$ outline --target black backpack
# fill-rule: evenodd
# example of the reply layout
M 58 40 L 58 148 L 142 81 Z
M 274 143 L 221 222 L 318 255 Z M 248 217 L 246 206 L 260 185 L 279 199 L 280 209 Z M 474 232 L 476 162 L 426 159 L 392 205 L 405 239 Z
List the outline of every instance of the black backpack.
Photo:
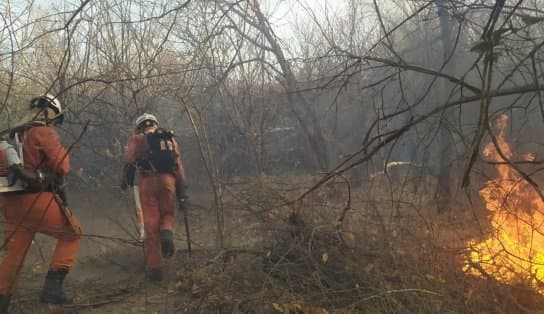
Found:
M 160 173 L 173 173 L 175 169 L 176 152 L 175 152 L 173 139 L 174 135 L 172 131 L 167 131 L 163 129 L 159 128 L 155 132 L 147 134 L 145 139 L 147 154 L 147 160 L 151 169 Z

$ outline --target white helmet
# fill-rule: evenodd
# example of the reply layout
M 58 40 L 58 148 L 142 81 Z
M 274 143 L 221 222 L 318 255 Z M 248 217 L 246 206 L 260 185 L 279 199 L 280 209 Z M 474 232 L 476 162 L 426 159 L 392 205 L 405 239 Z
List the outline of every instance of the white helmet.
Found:
M 55 113 L 55 117 L 46 117 L 57 124 L 61 124 L 64 118 L 64 114 L 62 111 L 62 107 L 60 102 L 58 98 L 50 93 L 46 93 L 46 94 L 33 98 L 30 103 L 30 108 L 38 108 L 42 109 L 51 108 Z
M 157 125 L 158 127 L 159 123 L 159 122 L 157 118 L 153 115 L 148 113 L 143 114 L 137 118 L 135 123 L 136 125 L 136 131 L 141 130 L 148 126 L 151 126 L 151 122 Z
M 35 98 L 31 100 L 31 107 L 52 108 L 55 112 L 56 114 L 60 114 L 62 111 L 62 107 L 60 102 L 57 97 L 49 93 L 42 95 Z

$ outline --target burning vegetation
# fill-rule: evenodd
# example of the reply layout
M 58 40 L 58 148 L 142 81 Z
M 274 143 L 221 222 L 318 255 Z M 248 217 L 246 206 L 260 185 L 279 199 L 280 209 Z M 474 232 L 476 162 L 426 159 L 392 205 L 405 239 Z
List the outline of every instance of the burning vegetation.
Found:
M 502 114 L 495 122 L 495 133 L 493 137 L 483 150 L 483 154 L 489 161 L 494 162 L 497 173 L 497 177 L 487 182 L 479 192 L 489 213 L 492 228 L 487 239 L 483 241 L 470 241 L 470 256 L 464 269 L 470 274 L 489 277 L 508 284 L 514 284 L 527 283 L 541 293 L 544 292 L 544 227 L 544 202 L 537 186 L 532 185 L 533 181 L 524 174 L 513 162 L 515 154 L 507 135 L 508 116 Z M 533 161 L 534 157 L 529 154 L 524 157 L 525 161 Z
M 544 310 L 544 199 L 541 187 L 542 140 L 534 134 L 544 134 L 544 0 L 334 0 L 324 1 L 194 0 L 102 0 L 88 1 L 0 0 L 0 159 L 1 231 L 14 230 L 1 244 L 16 267 L 0 265 L 0 312 L 43 313 L 350 313 L 530 313 Z M 55 239 L 33 234 L 45 225 L 41 221 L 28 233 L 25 213 L 19 210 L 31 190 L 52 194 L 61 221 L 79 218 L 81 225 L 73 223 L 71 235 L 64 231 L 56 236 L 74 244 L 64 258 L 54 252 Z M 50 147 L 65 147 L 68 158 L 52 162 L 61 150 Z M 61 261 L 51 271 L 48 254 Z M 41 296 L 55 304 L 45 307 L 38 302 Z

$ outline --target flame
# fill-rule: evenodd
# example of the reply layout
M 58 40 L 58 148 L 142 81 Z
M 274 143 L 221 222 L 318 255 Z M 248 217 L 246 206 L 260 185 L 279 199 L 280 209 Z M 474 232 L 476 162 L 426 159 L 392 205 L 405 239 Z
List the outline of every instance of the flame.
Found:
M 489 181 L 479 192 L 485 203 L 490 213 L 492 230 L 488 239 L 480 242 L 473 241 L 469 243 L 470 253 L 463 268 L 467 273 L 479 276 L 490 277 L 507 284 L 528 283 L 539 292 L 544 293 L 544 203 L 537 191 L 509 164 L 497 164 L 496 168 L 498 172 L 498 178 Z M 506 134 L 508 122 L 508 116 L 502 114 L 495 122 L 495 141 L 491 141 L 487 144 L 482 153 L 489 161 L 504 162 L 512 157 L 513 153 Z M 522 157 L 528 161 L 533 161 L 535 157 L 529 154 Z

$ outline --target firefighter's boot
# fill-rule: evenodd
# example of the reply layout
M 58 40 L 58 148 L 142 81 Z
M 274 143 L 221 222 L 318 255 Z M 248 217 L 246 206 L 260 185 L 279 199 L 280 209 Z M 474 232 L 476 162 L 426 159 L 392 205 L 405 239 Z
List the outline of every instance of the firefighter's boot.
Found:
M 43 289 L 40 296 L 40 301 L 44 303 L 59 304 L 72 304 L 73 300 L 64 293 L 62 289 L 62 285 L 65 277 L 69 271 L 66 269 L 59 269 L 57 270 L 51 270 L 47 273 Z
M 0 314 L 8 314 L 9 312 L 9 307 L 11 295 L 0 295 Z
M 162 254 L 164 258 L 169 258 L 173 256 L 174 252 L 174 248 L 173 235 L 171 230 L 161 230 L 160 233 L 160 237 Z
M 162 267 L 158 267 L 160 268 L 151 268 L 149 271 L 148 275 L 150 280 L 156 282 L 162 282 L 164 278 L 164 271 Z

